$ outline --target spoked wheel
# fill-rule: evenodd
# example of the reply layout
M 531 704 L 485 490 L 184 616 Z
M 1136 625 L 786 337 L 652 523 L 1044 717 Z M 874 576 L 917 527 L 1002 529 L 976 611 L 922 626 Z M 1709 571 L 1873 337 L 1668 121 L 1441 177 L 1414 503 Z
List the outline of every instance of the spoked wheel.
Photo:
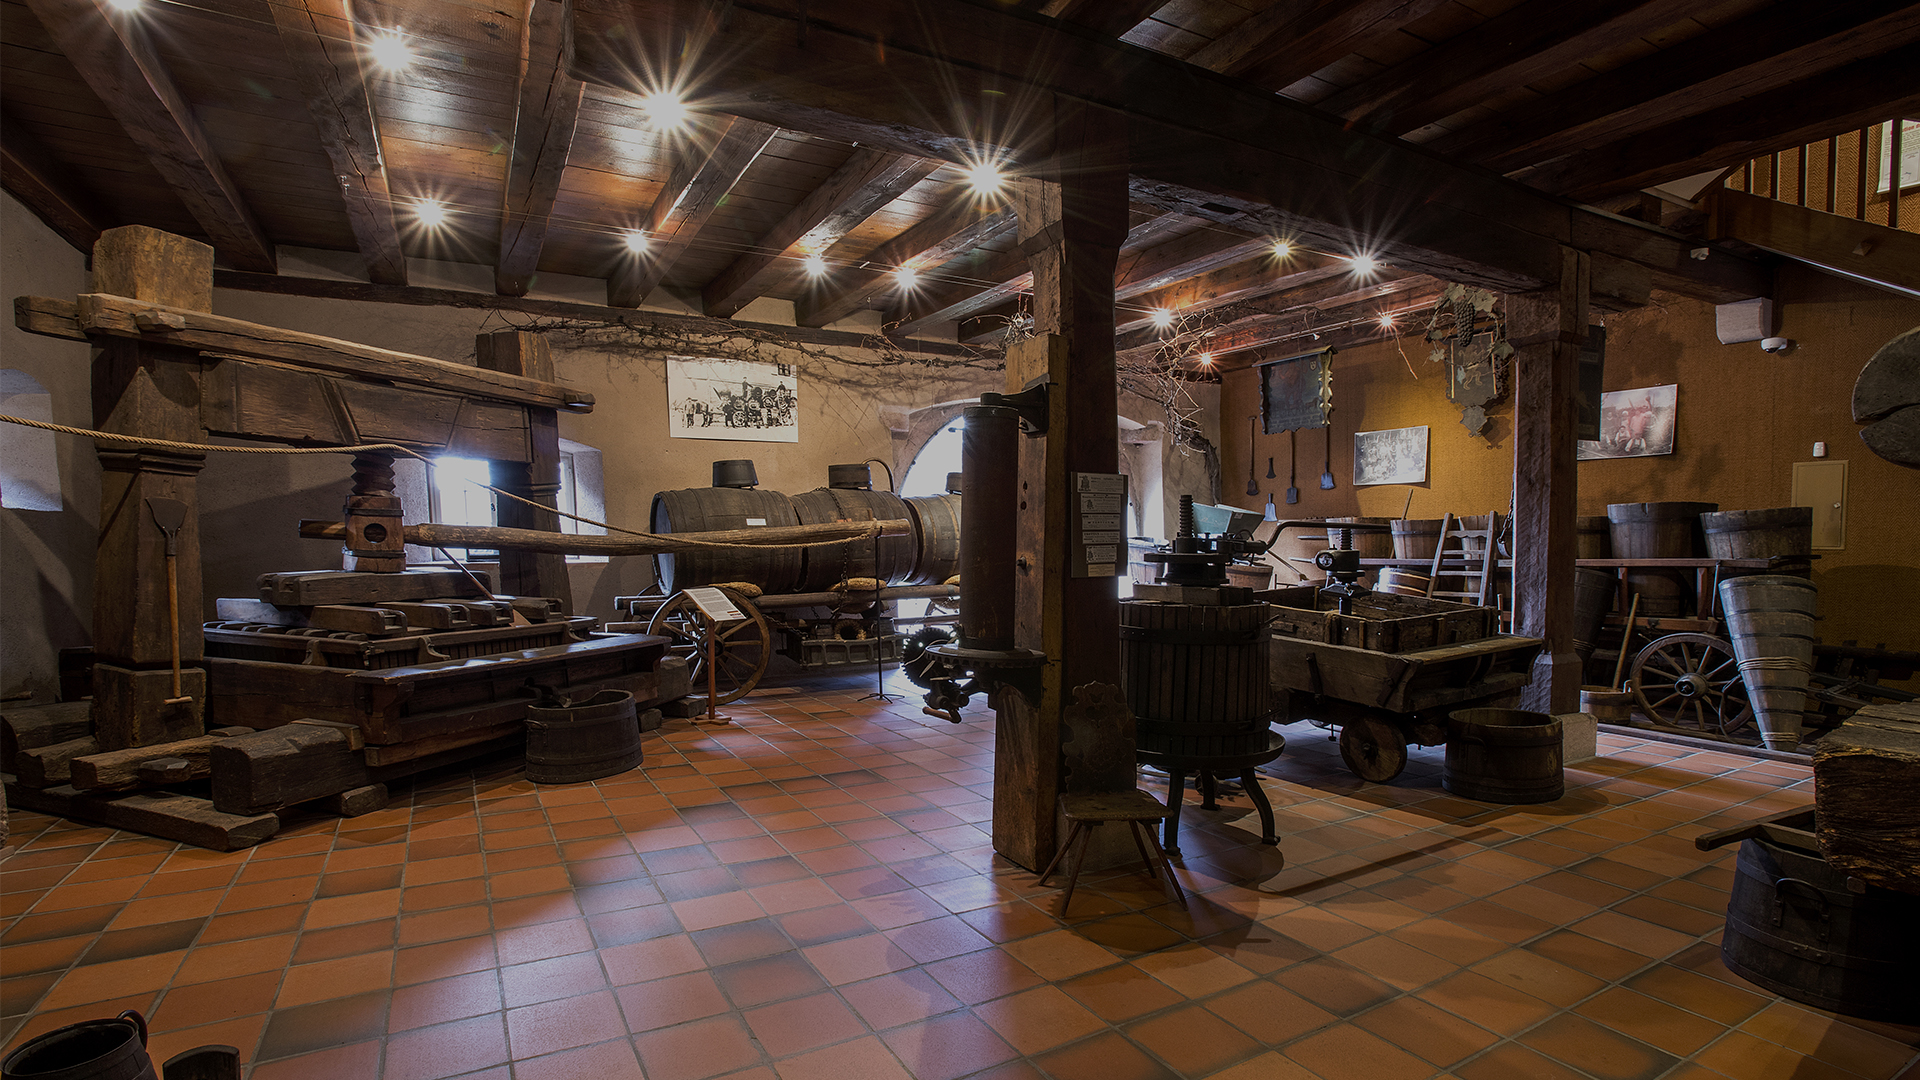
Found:
M 710 630 L 716 635 L 713 644 L 715 705 L 729 703 L 751 692 L 764 675 L 772 653 L 770 628 L 764 616 L 742 594 L 723 588 L 721 592 L 746 618 Z M 668 599 L 650 619 L 647 632 L 669 638 L 669 651 L 687 660 L 695 696 L 706 696 L 709 624 L 687 592 L 681 590 Z
M 1343 760 L 1354 774 L 1364 780 L 1382 783 L 1392 780 L 1403 770 L 1408 759 L 1406 741 L 1400 729 L 1394 723 L 1375 717 L 1359 717 L 1343 722 L 1340 734 L 1340 749 Z
M 1751 723 L 1754 719 L 1736 657 L 1727 641 L 1707 634 L 1678 633 L 1658 638 L 1644 647 L 1633 660 L 1630 677 L 1637 706 L 1646 717 L 1667 726 L 1730 734 Z

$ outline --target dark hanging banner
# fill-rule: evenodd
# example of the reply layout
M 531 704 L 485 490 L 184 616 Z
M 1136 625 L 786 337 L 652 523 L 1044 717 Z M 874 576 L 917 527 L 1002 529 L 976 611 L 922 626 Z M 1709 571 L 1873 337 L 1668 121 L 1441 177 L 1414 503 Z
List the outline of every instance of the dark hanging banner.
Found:
M 1331 349 L 1261 363 L 1263 430 L 1265 434 L 1276 434 L 1298 429 L 1326 427 L 1331 407 Z
M 1576 405 L 1575 440 L 1598 441 L 1601 437 L 1601 413 L 1606 335 L 1606 328 L 1601 325 L 1589 325 L 1587 340 L 1578 357 L 1578 395 Z

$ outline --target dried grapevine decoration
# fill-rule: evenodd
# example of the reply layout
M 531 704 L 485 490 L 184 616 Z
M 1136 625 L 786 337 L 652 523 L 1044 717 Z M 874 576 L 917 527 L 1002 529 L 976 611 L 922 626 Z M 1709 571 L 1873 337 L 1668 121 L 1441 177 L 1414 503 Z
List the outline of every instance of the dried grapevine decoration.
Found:
M 1503 397 L 1507 388 L 1506 368 L 1514 350 L 1505 337 L 1505 319 L 1495 311 L 1496 297 L 1492 292 L 1456 283 L 1448 285 L 1429 317 L 1425 338 L 1433 345 L 1428 361 L 1448 365 L 1448 399 L 1462 407 L 1462 423 L 1472 435 L 1482 434 L 1488 423 L 1486 407 Z

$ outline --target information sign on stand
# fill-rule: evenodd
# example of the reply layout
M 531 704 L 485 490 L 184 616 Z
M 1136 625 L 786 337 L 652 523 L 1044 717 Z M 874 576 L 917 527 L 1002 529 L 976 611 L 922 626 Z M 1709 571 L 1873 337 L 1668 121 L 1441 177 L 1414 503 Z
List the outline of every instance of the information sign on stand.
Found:
M 716 587 L 699 587 L 686 590 L 688 596 L 700 610 L 709 622 L 714 624 L 739 621 L 747 617 L 728 600 L 722 591 Z
M 725 624 L 744 620 L 746 616 L 716 587 L 698 587 L 685 590 L 707 624 L 704 632 L 705 664 L 708 686 L 707 711 L 705 716 L 695 722 L 713 724 L 730 722 L 730 718 L 717 714 L 717 650 L 721 627 Z
M 1104 474 L 1075 472 L 1072 477 L 1076 502 L 1071 531 L 1071 576 L 1076 578 L 1114 577 L 1123 571 L 1128 549 L 1124 538 L 1128 480 L 1124 474 Z

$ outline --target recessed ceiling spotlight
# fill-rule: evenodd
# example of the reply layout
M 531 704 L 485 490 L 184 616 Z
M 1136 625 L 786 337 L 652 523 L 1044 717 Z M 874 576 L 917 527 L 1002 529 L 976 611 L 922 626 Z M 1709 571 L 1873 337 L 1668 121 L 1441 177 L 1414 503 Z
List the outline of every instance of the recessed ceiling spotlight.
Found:
M 1293 247 L 1290 242 L 1283 240 L 1276 240 L 1273 245 L 1273 254 L 1275 258 L 1284 259 L 1290 256 L 1293 250 Z
M 826 275 L 828 268 L 825 258 L 818 254 L 806 255 L 803 261 L 803 266 L 807 274 L 816 278 Z
M 646 252 L 650 245 L 650 238 L 645 232 L 638 230 L 628 230 L 623 235 L 623 242 L 627 251 L 634 254 L 640 254 Z
M 647 114 L 650 125 L 657 130 L 669 132 L 685 129 L 690 119 L 691 110 L 683 98 L 671 91 L 662 90 L 653 92 L 642 98 L 641 107 Z
M 1350 263 L 1354 272 L 1360 274 L 1365 275 L 1373 273 L 1378 267 L 1377 261 L 1373 256 L 1365 254 L 1360 254 L 1350 257 Z
M 142 5 L 142 0 L 108 0 L 109 5 L 118 11 L 129 12 L 139 9 Z
M 995 162 L 988 160 L 983 160 L 970 164 L 964 171 L 966 183 L 979 195 L 994 195 L 999 193 L 1005 185 L 1007 178 Z
M 1382 328 L 1392 328 L 1395 324 L 1395 319 L 1392 313 L 1387 313 L 1379 316 L 1378 322 Z
M 1203 365 L 1212 365 L 1215 355 L 1211 352 L 1203 352 L 1198 355 L 1198 361 Z
M 403 34 L 396 30 L 378 32 L 367 45 L 368 51 L 377 67 L 386 72 L 399 72 L 412 64 L 416 57 L 415 51 Z
M 913 268 L 906 266 L 900 266 L 894 272 L 894 277 L 898 286 L 904 289 L 913 289 L 919 281 L 919 272 Z
M 1150 317 L 1153 326 L 1160 329 L 1165 329 L 1171 326 L 1174 320 L 1174 312 L 1167 308 L 1158 308 L 1153 311 Z
M 413 206 L 414 215 L 419 224 L 430 229 L 439 229 L 449 222 L 449 210 L 445 203 L 438 199 L 424 198 L 416 201 Z

